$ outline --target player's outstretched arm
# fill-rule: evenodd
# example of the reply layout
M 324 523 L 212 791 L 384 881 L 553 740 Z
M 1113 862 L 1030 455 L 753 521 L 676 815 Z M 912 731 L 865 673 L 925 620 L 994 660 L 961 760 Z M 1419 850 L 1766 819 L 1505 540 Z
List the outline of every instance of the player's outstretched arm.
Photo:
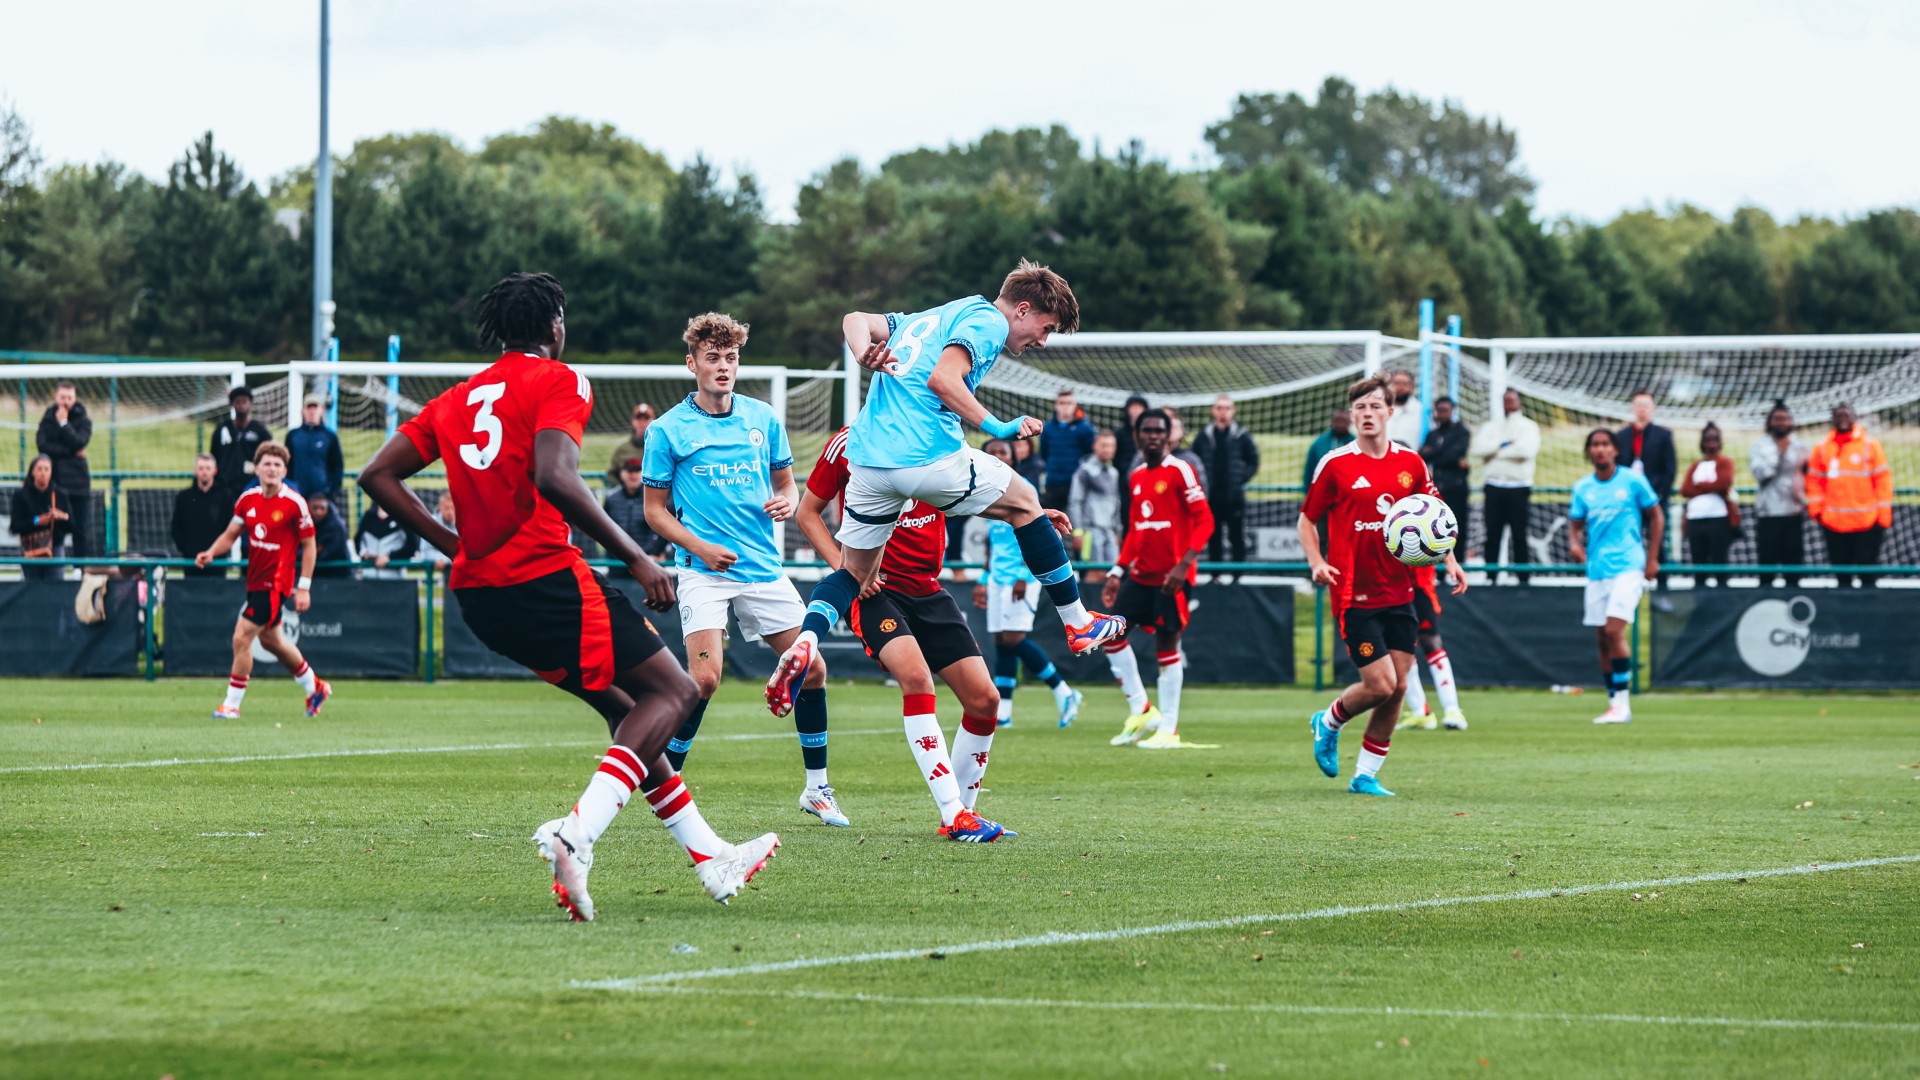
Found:
M 894 358 L 887 346 L 890 336 L 888 321 L 884 315 L 864 312 L 852 312 L 843 317 L 843 336 L 847 347 L 860 366 L 875 371 L 892 371 Z
M 243 526 L 237 521 L 232 521 L 227 527 L 206 551 L 198 553 L 194 559 L 196 566 L 204 568 L 213 560 L 227 554 L 239 536 Z
M 458 550 L 458 538 L 403 482 L 424 469 L 427 463 L 411 439 L 402 433 L 391 437 L 360 471 L 358 482 L 361 489 L 393 518 L 439 551 L 452 552 Z
M 626 567 L 646 594 L 645 606 L 656 611 L 669 611 L 676 601 L 673 581 L 638 545 L 607 513 L 579 476 L 579 445 L 568 432 L 550 427 L 535 434 L 533 479 L 539 494 L 560 511 L 563 518 L 586 533 Z
M 942 352 L 929 376 L 928 385 L 943 404 L 963 421 L 996 438 L 1028 438 L 1039 433 L 1044 427 L 1041 421 L 1029 416 L 1022 416 L 1010 421 L 1002 421 L 982 406 L 964 381 L 972 369 L 972 358 L 966 349 L 956 345 L 948 345 Z

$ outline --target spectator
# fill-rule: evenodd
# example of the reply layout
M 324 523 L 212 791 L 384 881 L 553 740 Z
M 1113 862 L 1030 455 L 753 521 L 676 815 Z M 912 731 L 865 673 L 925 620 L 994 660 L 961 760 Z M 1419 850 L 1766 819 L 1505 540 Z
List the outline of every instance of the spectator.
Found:
M 608 515 L 648 555 L 657 558 L 666 553 L 668 543 L 653 531 L 645 520 L 642 478 L 643 472 L 643 459 L 635 457 L 622 462 L 616 474 L 619 483 L 605 496 L 604 507 Z M 609 572 L 615 576 L 631 576 L 624 568 L 616 568 Z
M 210 451 L 216 462 L 217 472 L 215 485 L 230 508 L 253 479 L 253 455 L 259 445 L 273 440 L 270 431 L 251 416 L 253 401 L 250 390 L 242 386 L 231 389 L 229 396 L 231 416 L 217 428 L 211 440 Z
M 1097 431 L 1079 407 L 1071 389 L 1062 389 L 1056 397 L 1054 418 L 1046 422 L 1039 436 L 1039 457 L 1043 464 L 1045 482 L 1042 491 L 1042 503 L 1045 508 L 1065 510 L 1070 499 L 1073 477 L 1081 462 L 1092 450 Z
M 216 467 L 212 454 L 202 453 L 196 457 L 192 482 L 176 495 L 170 526 L 171 538 L 175 549 L 183 559 L 193 559 L 199 552 L 210 549 L 234 516 L 234 502 L 224 501 L 215 487 Z M 179 571 L 187 577 L 226 578 L 225 564 L 211 564 L 205 567 L 190 567 Z
M 305 397 L 303 404 L 303 424 L 289 433 L 285 443 L 292 457 L 288 478 L 294 489 L 310 500 L 315 494 L 325 494 L 337 499 L 342 491 L 344 465 L 340 441 L 336 433 L 322 423 L 324 400 L 320 395 L 310 394 Z
M 387 514 L 385 509 L 376 505 L 371 513 L 363 514 L 355 537 L 355 546 L 361 562 L 372 564 L 373 570 L 363 570 L 363 576 L 370 578 L 401 578 L 405 573 L 399 569 L 388 569 L 390 562 L 411 560 L 419 550 L 419 540 L 398 521 Z
M 1313 477 L 1322 458 L 1332 451 L 1354 441 L 1355 437 L 1350 429 L 1350 415 L 1345 407 L 1335 407 L 1332 411 L 1328 429 L 1315 438 L 1308 449 L 1302 476 L 1302 496 L 1311 486 Z
M 1467 523 L 1469 512 L 1469 483 L 1471 430 L 1457 419 L 1454 401 L 1448 397 L 1441 397 L 1433 403 L 1433 423 L 1420 449 L 1443 500 L 1453 512 L 1458 523 Z
M 1535 467 L 1540 449 L 1540 433 L 1537 423 L 1524 415 L 1522 395 L 1511 388 L 1502 395 L 1503 416 L 1487 423 L 1471 441 L 1470 457 L 1478 457 L 1482 466 L 1485 533 L 1484 561 L 1489 565 L 1531 562 L 1528 522 Z M 1510 554 L 1502 558 L 1502 540 L 1510 538 Z M 1530 575 L 1518 573 L 1519 584 L 1527 584 Z
M 1209 541 L 1208 560 L 1220 562 L 1224 552 L 1230 551 L 1231 562 L 1247 562 L 1246 487 L 1259 472 L 1259 452 L 1252 434 L 1235 422 L 1236 406 L 1227 394 L 1217 396 L 1211 407 L 1212 422 L 1194 440 L 1193 452 L 1205 465 L 1205 474 L 1211 478 L 1209 505 L 1217 525 Z
M 1090 574 L 1098 572 L 1104 580 L 1106 568 L 1111 567 L 1117 559 L 1122 526 L 1120 515 L 1122 505 L 1121 478 L 1115 462 L 1118 440 L 1109 432 L 1100 432 L 1094 441 L 1092 453 L 1081 462 L 1072 479 L 1068 513 L 1079 541 L 1077 560 Z
M 1650 389 L 1640 388 L 1633 391 L 1630 398 L 1633 421 L 1614 435 L 1618 451 L 1617 466 L 1641 473 L 1656 493 L 1663 515 L 1667 514 L 1678 470 L 1676 451 L 1671 431 L 1653 422 L 1655 401 Z M 1671 611 L 1671 602 L 1663 595 L 1657 595 L 1652 604 L 1658 609 Z M 1660 573 L 1655 586 L 1663 593 L 1667 586 L 1667 574 Z
M 1878 564 L 1883 537 L 1891 526 L 1893 482 L 1886 454 L 1880 442 L 1859 426 L 1851 405 L 1841 402 L 1831 412 L 1832 431 L 1810 454 L 1806 475 L 1807 512 L 1821 527 L 1826 540 L 1829 563 L 1838 566 Z M 1839 585 L 1872 587 L 1877 579 L 1872 575 L 1841 574 Z
M 348 578 L 352 572 L 348 566 L 331 566 L 327 564 L 353 562 L 354 558 L 343 521 L 334 509 L 332 498 L 322 491 L 307 499 L 310 516 L 314 524 L 316 544 L 316 569 L 313 576 L 327 578 Z
M 52 484 L 61 491 L 68 532 L 72 540 L 72 555 L 78 559 L 99 554 L 92 550 L 90 523 L 91 500 L 89 467 L 86 451 L 94 427 L 84 404 L 78 400 L 75 383 L 62 379 L 56 386 L 54 404 L 48 407 L 39 424 L 36 439 L 38 450 L 50 459 L 52 466 Z
M 631 418 L 631 435 L 613 450 L 607 474 L 609 492 L 620 488 L 622 483 L 620 473 L 624 464 L 631 460 L 644 460 L 644 435 L 655 417 L 652 405 L 643 401 L 634 406 Z
M 445 553 L 441 552 L 421 537 L 414 558 L 419 561 L 432 563 L 437 572 L 444 573 L 449 567 L 454 553 Z M 458 533 L 456 511 L 454 502 L 450 492 L 441 492 L 437 504 L 436 515 L 441 523 L 451 531 Z
M 51 559 L 57 556 L 70 526 L 69 497 L 53 480 L 53 462 L 47 454 L 35 456 L 30 465 L 27 482 L 11 497 L 9 529 L 18 536 L 23 557 L 30 559 Z M 56 579 L 58 572 L 56 565 L 34 566 L 22 565 L 22 577 L 29 581 Z
M 1424 404 L 1414 395 L 1418 385 L 1412 372 L 1403 369 L 1392 372 L 1390 383 L 1393 397 L 1392 412 L 1386 424 L 1386 433 L 1389 440 L 1417 452 L 1423 443 L 1423 434 L 1426 427 L 1426 412 Z
M 1133 393 L 1125 401 L 1123 419 L 1110 430 L 1116 440 L 1115 460 L 1118 469 L 1125 471 L 1137 451 L 1133 429 L 1139 415 L 1149 408 L 1149 401 L 1143 394 Z
M 1039 457 L 1035 455 L 1032 441 L 1028 439 L 1016 439 L 1011 442 L 1013 450 L 1015 472 L 1034 486 L 1038 492 L 1044 488 L 1044 473 L 1043 464 Z
M 1750 449 L 1749 466 L 1757 486 L 1755 502 L 1757 561 L 1762 565 L 1803 565 L 1807 478 L 1806 474 L 1810 448 L 1795 436 L 1792 414 L 1783 401 L 1776 400 L 1767 417 L 1765 437 L 1755 440 Z M 1798 582 L 1798 575 L 1789 575 L 1785 581 L 1789 587 Z
M 1192 465 L 1204 488 L 1210 492 L 1212 484 L 1205 462 L 1186 446 L 1184 424 L 1178 412 L 1172 409 L 1164 408 L 1158 411 L 1168 417 L 1170 426 L 1169 445 L 1169 456 L 1176 457 Z M 1136 460 L 1145 460 L 1140 456 L 1136 450 Z
M 1700 432 L 1700 459 L 1688 468 L 1680 493 L 1685 500 L 1684 515 L 1689 561 L 1695 564 L 1725 564 L 1732 545 L 1740 530 L 1739 510 L 1734 494 L 1734 463 L 1722 452 L 1722 436 L 1719 428 L 1709 421 Z M 1709 587 L 1720 585 L 1721 575 L 1706 574 L 1700 582 Z

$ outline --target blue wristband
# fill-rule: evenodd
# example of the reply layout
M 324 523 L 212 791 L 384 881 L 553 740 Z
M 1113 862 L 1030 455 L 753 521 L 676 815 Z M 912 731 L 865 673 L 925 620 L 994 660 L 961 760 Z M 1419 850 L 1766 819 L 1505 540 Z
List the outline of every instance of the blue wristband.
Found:
M 979 424 L 979 429 L 993 438 L 1006 439 L 1012 439 L 1018 436 L 1020 425 L 1020 418 L 1010 421 L 1001 421 L 990 413 Z

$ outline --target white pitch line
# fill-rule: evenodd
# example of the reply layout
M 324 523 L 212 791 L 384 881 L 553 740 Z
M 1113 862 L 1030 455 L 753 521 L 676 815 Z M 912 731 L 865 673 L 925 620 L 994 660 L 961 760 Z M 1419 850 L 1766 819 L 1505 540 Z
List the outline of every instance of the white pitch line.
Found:
M 57 764 L 0 767 L 0 774 L 78 771 L 299 760 L 326 758 L 481 752 L 526 749 L 569 748 L 605 746 L 604 741 L 566 741 L 538 743 L 505 743 L 453 746 L 352 749 L 191 759 L 175 758 L 140 761 Z M 748 741 L 796 737 L 790 732 L 742 733 L 707 735 L 704 741 Z M 843 737 L 902 733 L 900 728 L 828 732 L 832 736 Z
M 791 960 L 748 965 L 659 973 L 620 979 L 590 981 L 572 980 L 573 987 L 587 989 L 629 990 L 690 980 L 773 973 L 816 968 L 925 958 L 934 952 L 946 956 L 1119 940 L 1274 923 L 1287 923 L 1351 916 L 1549 898 L 1748 879 L 1799 875 L 1920 862 L 1920 853 L 1863 860 L 1619 882 L 1377 904 L 1331 907 L 1298 912 L 1261 914 L 1079 932 L 1054 932 L 1019 938 Z
M 1805 1019 L 1651 1015 L 1614 1013 L 1512 1012 L 1385 1006 L 1334 1006 L 1250 1003 L 1245 1004 L 1000 998 L 984 997 L 920 997 L 848 992 L 770 989 L 760 990 L 660 985 L 635 988 L 636 992 L 798 1000 L 938 1008 L 1044 1008 L 1134 1012 L 1178 1012 L 1320 1016 L 1401 1017 L 1455 1020 L 1487 1020 L 1507 1022 L 1596 1023 L 1772 1029 L 1824 1029 L 1920 1033 L 1920 1023 Z

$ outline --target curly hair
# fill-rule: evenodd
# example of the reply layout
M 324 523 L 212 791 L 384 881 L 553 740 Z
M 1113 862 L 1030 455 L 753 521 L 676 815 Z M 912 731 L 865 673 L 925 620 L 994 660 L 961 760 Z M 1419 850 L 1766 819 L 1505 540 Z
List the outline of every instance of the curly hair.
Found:
M 743 348 L 748 339 L 749 325 L 738 321 L 729 315 L 710 311 L 691 318 L 683 334 L 683 339 L 691 353 L 697 353 L 704 347 L 715 347 L 723 350 Z
M 545 273 L 513 273 L 502 279 L 489 288 L 476 305 L 476 325 L 481 345 L 485 348 L 509 348 L 517 346 L 538 346 L 548 342 L 555 319 L 564 317 L 566 298 L 564 290 L 555 277 Z

